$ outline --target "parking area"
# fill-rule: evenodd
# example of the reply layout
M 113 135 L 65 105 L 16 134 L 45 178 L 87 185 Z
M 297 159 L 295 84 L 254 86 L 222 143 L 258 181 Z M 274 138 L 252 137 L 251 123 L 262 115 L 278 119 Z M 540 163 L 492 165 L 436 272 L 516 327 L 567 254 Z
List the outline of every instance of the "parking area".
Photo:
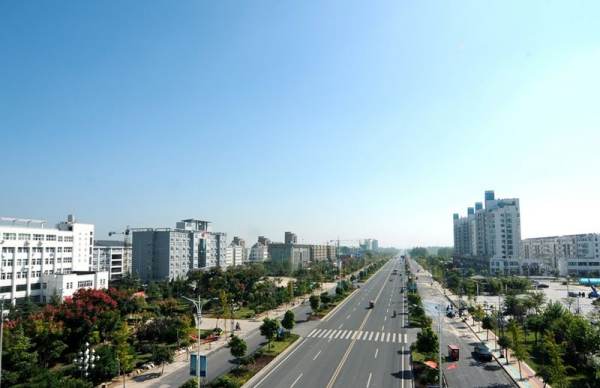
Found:
M 588 293 L 593 290 L 588 286 L 577 285 L 572 283 L 568 286 L 561 283 L 565 280 L 553 280 L 545 279 L 538 282 L 549 286 L 546 288 L 539 288 L 537 291 L 544 293 L 547 301 L 558 301 L 573 312 L 578 312 L 584 315 L 588 315 L 589 313 L 593 312 L 595 308 L 591 303 L 596 299 L 588 298 Z M 499 303 L 503 303 L 503 296 L 494 296 L 480 295 L 477 299 L 477 303 L 495 307 L 496 309 Z M 568 292 L 573 292 L 578 293 L 582 292 L 586 296 L 578 298 L 574 297 L 568 298 Z

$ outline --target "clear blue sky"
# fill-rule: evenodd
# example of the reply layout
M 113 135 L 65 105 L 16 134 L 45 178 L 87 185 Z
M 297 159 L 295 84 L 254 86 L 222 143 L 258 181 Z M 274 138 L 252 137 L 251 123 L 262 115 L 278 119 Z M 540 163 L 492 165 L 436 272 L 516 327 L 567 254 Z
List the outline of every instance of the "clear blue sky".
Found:
M 600 232 L 600 26 L 598 1 L 424 1 L 252 1 L 4 1 L 0 2 L 0 100 L 1 162 L 0 215 L 48 219 L 53 223 L 73 211 L 81 221 L 96 223 L 99 239 L 111 229 L 133 226 L 173 226 L 178 219 L 191 217 L 212 220 L 215 229 L 254 240 L 259 233 L 280 241 L 285 230 L 294 230 L 305 241 L 321 242 L 333 238 L 375 237 L 385 245 L 452 244 L 451 215 L 482 199 L 484 189 L 495 189 L 499 197 L 521 197 L 523 237 L 584 232 Z

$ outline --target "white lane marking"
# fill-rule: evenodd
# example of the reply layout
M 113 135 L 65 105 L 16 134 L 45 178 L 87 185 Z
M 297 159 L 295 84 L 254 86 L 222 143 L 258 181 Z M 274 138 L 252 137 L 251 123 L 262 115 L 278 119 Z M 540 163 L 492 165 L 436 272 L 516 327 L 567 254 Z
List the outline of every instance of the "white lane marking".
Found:
M 390 342 L 390 337 L 391 333 L 388 332 L 386 340 L 386 342 Z
M 374 358 L 377 359 L 378 353 L 378 348 L 377 348 L 374 355 Z
M 384 325 L 382 325 L 382 327 L 381 331 L 384 331 Z
M 318 329 L 314 329 L 306 336 L 308 337 L 312 337 L 312 336 L 317 330 Z
M 302 372 L 290 386 L 290 388 L 293 388 L 298 381 L 299 381 L 303 374 Z
M 350 338 L 350 337 L 353 333 L 353 331 L 349 330 L 345 338 L 346 339 Z
M 369 373 L 369 376 L 366 384 L 366 388 L 369 388 L 372 376 L 372 373 Z
M 401 372 L 403 378 L 404 375 L 404 346 L 402 346 L 401 351 L 402 354 L 401 359 Z M 401 379 L 401 388 L 404 388 L 404 378 Z
M 329 334 L 330 330 L 325 329 L 320 335 L 319 333 L 319 338 L 324 338 Z
M 372 338 L 374 334 L 374 332 L 370 332 L 370 334 L 368 340 L 370 341 Z
M 404 335 L 404 343 L 408 343 L 407 336 L 406 332 Z
M 386 314 L 389 313 L 389 309 L 386 309 Z
M 337 330 L 333 330 L 331 334 L 329 336 L 330 339 L 332 339 L 334 335 L 339 331 L 336 329 Z
M 351 318 L 350 317 L 350 314 L 348 314 L 346 318 L 347 319 Z
M 384 321 L 388 320 L 387 319 L 387 315 L 385 316 L 384 317 Z
M 316 360 L 321 353 L 321 350 L 319 350 L 319 352 L 313 357 L 313 361 Z
M 343 327 L 343 323 L 339 325 L 338 329 L 341 329 Z
M 392 333 L 392 342 L 395 342 L 396 338 L 396 333 Z
M 264 376 L 254 387 L 257 387 L 264 381 L 280 366 L 300 348 L 306 341 L 306 339 L 303 339 L 301 343 L 294 349 L 283 359 Z
M 386 342 L 384 341 L 385 335 L 385 333 L 384 332 L 380 333 L 382 334 L 380 340 L 382 342 Z
M 352 341 L 353 340 L 357 339 L 357 335 L 358 337 L 360 332 L 358 331 L 354 331 L 354 333 L 352 337 Z
M 341 335 L 343 331 L 341 330 L 339 331 L 335 334 L 334 339 L 336 339 Z
M 374 339 L 375 343 L 378 339 L 379 337 L 379 332 L 376 332 L 376 334 Z

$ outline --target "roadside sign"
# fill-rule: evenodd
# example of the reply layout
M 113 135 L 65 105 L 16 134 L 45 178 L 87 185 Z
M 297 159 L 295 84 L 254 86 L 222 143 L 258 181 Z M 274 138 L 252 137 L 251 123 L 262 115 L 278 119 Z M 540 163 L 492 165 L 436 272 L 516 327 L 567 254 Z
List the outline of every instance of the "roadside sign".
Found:
M 200 355 L 200 377 L 206 377 L 207 369 L 207 360 L 206 355 Z M 190 375 L 194 376 L 198 376 L 197 375 L 196 371 L 197 363 L 196 353 L 191 353 L 190 360 Z

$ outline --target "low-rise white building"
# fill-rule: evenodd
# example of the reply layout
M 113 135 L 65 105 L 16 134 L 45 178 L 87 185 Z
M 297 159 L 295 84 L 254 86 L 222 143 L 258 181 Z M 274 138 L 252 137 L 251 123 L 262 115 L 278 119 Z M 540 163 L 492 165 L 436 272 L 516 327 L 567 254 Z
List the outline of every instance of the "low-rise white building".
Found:
M 109 275 L 108 271 L 96 272 L 87 271 L 89 272 L 75 272 L 67 274 L 54 274 L 42 276 L 42 295 L 41 302 L 48 302 L 55 296 L 61 299 L 72 296 L 78 289 L 107 289 L 109 281 Z
M 226 257 L 224 265 L 221 265 L 222 269 L 230 266 L 236 266 L 244 264 L 244 253 L 245 249 L 241 246 L 231 243 L 226 249 Z
M 7 218 L 0 218 L 0 296 L 13 304 L 23 301 L 28 298 L 35 302 L 42 302 L 45 294 L 43 285 L 45 276 L 74 274 L 76 278 L 82 272 L 89 272 L 92 260 L 94 240 L 94 225 L 75 222 L 74 216 L 69 216 L 67 220 L 58 224 L 54 227 L 47 227 L 47 221 L 25 219 Z

